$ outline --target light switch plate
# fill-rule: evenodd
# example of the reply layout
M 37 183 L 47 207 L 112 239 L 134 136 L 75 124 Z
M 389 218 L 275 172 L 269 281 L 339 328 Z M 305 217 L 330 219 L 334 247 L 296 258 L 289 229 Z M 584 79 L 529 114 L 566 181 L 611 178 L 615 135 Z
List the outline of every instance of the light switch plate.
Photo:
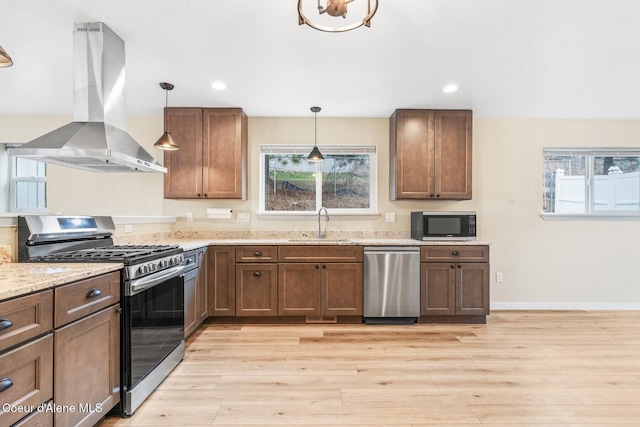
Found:
M 194 220 L 193 213 L 186 213 L 186 218 L 188 222 L 192 222 Z
M 392 223 L 396 222 L 396 214 L 394 213 L 386 213 L 385 220 L 386 218 L 386 222 Z
M 124 229 L 125 233 L 129 233 L 133 232 L 133 226 L 130 224 L 128 224 L 124 226 Z

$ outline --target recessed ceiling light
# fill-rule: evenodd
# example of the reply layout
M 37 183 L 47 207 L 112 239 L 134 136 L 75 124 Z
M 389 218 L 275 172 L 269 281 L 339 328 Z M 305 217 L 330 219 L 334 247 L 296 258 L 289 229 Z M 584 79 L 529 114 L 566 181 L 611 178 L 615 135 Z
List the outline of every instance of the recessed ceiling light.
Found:
M 224 90 L 226 89 L 226 85 L 223 82 L 217 81 L 211 84 L 212 88 L 216 90 Z
M 458 86 L 454 84 L 448 84 L 443 88 L 443 92 L 448 93 L 456 92 L 458 90 Z

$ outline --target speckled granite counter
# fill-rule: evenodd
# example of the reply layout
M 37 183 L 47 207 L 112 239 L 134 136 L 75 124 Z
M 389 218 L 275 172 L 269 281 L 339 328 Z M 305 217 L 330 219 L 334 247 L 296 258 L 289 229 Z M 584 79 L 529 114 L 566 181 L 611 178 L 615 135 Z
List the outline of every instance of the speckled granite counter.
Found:
M 11 263 L 0 265 L 0 300 L 3 300 L 47 289 L 86 278 L 122 269 L 124 264 L 118 263 Z
M 489 243 L 480 241 L 420 241 L 412 239 L 336 239 L 329 238 L 325 239 L 220 239 L 169 239 L 153 243 L 170 244 L 178 244 L 186 251 L 210 245 L 227 245 L 231 246 L 236 245 L 351 245 L 374 246 L 412 246 L 435 245 L 489 245 Z

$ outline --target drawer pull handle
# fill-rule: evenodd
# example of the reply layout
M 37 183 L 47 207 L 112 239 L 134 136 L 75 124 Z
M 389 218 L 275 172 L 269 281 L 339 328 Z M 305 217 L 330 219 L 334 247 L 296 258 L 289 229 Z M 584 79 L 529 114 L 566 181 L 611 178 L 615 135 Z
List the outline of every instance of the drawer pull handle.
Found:
M 263 276 L 262 275 L 262 273 L 260 271 L 256 271 L 252 274 L 257 277 Z
M 3 378 L 1 379 L 0 380 L 0 393 L 3 392 L 13 386 L 13 381 L 9 378 Z
M 259 257 L 263 255 L 264 254 L 260 251 L 255 251 L 253 254 L 254 256 Z
M 450 254 L 454 256 L 459 256 L 460 254 L 460 252 L 458 251 L 454 251 Z
M 86 295 L 86 297 L 87 299 L 97 297 L 101 295 L 102 293 L 100 290 L 96 289 L 91 289 Z
M 0 319 L 0 331 L 6 330 L 7 329 L 13 326 L 13 322 L 8 319 Z

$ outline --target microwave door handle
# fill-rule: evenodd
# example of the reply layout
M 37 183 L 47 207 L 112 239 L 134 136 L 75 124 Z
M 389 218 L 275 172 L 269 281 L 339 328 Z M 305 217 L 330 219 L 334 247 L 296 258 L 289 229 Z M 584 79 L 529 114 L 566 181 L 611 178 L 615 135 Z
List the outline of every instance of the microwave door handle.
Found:
M 183 264 L 160 272 L 156 274 L 144 277 L 131 281 L 128 287 L 126 296 L 132 296 L 151 288 L 165 281 L 181 276 L 185 267 Z

